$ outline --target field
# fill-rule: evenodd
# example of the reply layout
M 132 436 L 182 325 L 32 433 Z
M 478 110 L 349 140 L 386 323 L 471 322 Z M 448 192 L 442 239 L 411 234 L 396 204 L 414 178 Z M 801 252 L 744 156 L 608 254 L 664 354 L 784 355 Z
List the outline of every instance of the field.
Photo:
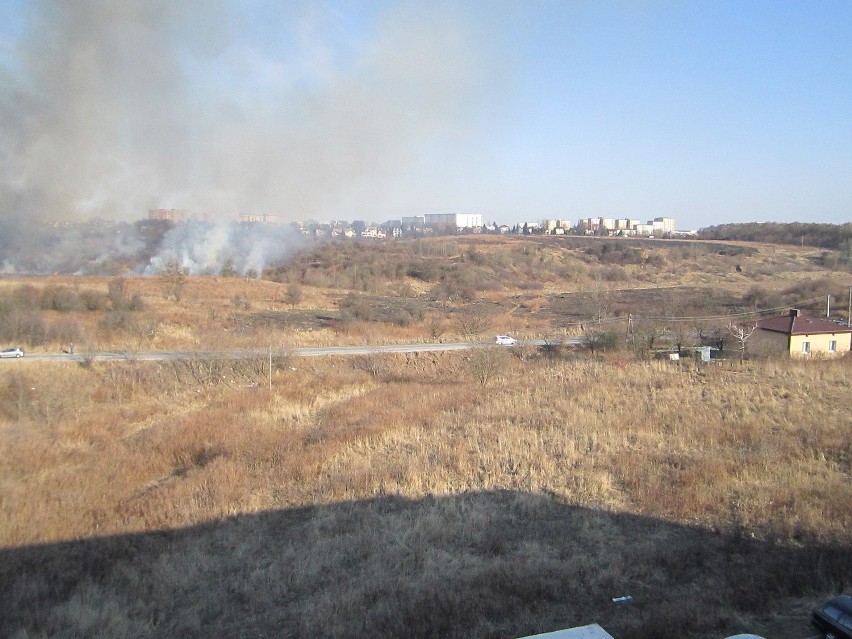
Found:
M 583 334 L 594 323 L 599 329 L 625 332 L 630 315 L 638 337 L 700 333 L 725 338 L 730 315 L 768 309 L 778 313 L 793 305 L 807 313 L 824 314 L 827 294 L 832 296 L 834 316 L 845 320 L 850 270 L 837 266 L 834 253 L 818 249 L 741 243 L 629 240 L 606 238 L 515 238 L 462 236 L 375 244 L 367 242 L 307 243 L 284 264 L 267 268 L 263 280 L 219 275 L 199 277 L 137 276 L 112 277 L 65 276 L 0 278 L 0 340 L 38 351 L 58 352 L 73 343 L 77 351 L 212 350 L 273 345 L 279 348 L 321 345 L 493 338 L 494 333 L 512 332 L 519 337 L 554 337 Z M 718 318 L 709 320 L 663 322 L 659 317 Z
M 811 605 L 852 585 L 852 421 L 849 410 L 851 361 L 732 360 L 708 366 L 650 359 L 644 350 L 623 346 L 604 353 L 562 349 L 488 348 L 467 353 L 313 359 L 277 356 L 271 373 L 265 360 L 163 362 L 1 363 L 0 376 L 0 636 L 514 637 L 597 621 L 618 639 L 719 638 L 741 631 L 788 639 L 813 635 L 807 620 Z M 620 265 L 629 279 L 610 281 L 597 276 L 607 265 L 586 249 L 507 241 L 466 244 L 456 239 L 406 247 L 404 255 L 378 255 L 355 280 L 350 265 L 319 253 L 305 254 L 259 281 L 230 278 L 188 278 L 179 299 L 165 296 L 160 278 L 125 278 L 121 292 L 110 279 L 40 278 L 1 281 L 7 312 L 40 316 L 46 339 L 28 348 L 49 351 L 64 345 L 51 328 L 73 321 L 78 348 L 195 348 L 478 338 L 505 331 L 528 336 L 583 332 L 577 323 L 623 326 L 625 315 L 703 315 L 708 294 L 729 312 L 773 299 L 812 298 L 841 289 L 849 275 L 823 268 L 816 253 L 767 246 L 735 255 L 700 248 Z M 49 287 L 92 299 L 94 308 L 44 308 Z M 403 262 L 398 279 L 378 268 Z M 631 594 L 633 604 L 613 604 L 611 598 Z M 654 328 L 661 340 L 677 331 Z M 429 264 L 447 273 L 428 276 Z

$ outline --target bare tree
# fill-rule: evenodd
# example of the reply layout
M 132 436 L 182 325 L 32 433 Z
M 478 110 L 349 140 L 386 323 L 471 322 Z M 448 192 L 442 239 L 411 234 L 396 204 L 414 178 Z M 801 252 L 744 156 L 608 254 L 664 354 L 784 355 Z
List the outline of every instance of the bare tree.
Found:
M 731 322 L 728 327 L 730 334 L 736 339 L 740 349 L 741 356 L 740 360 L 742 364 L 743 360 L 744 362 L 747 342 L 753 333 L 756 327 L 747 328 L 742 326 L 736 326 Z
M 596 277 L 594 285 L 590 291 L 591 303 L 595 321 L 600 325 L 609 314 L 611 302 L 611 297 L 610 293 L 604 286 L 600 277 Z
M 474 306 L 468 310 L 457 313 L 454 319 L 460 334 L 469 339 L 479 335 L 488 328 L 490 322 L 488 316 L 478 307 Z
M 500 348 L 494 347 L 488 347 L 474 349 L 468 362 L 469 369 L 474 378 L 482 385 L 486 385 L 490 379 L 499 372 L 501 368 L 505 365 L 506 357 L 506 352 Z
M 438 339 L 444 333 L 445 329 L 442 317 L 436 314 L 431 314 L 427 323 L 431 339 Z
M 171 258 L 164 263 L 160 271 L 160 277 L 163 284 L 164 297 L 167 299 L 173 297 L 177 303 L 181 300 L 183 290 L 185 286 L 188 273 L 187 269 L 181 266 L 180 261 L 176 258 Z
M 301 287 L 299 283 L 294 280 L 287 285 L 285 293 L 285 299 L 292 309 L 301 302 L 303 296 Z

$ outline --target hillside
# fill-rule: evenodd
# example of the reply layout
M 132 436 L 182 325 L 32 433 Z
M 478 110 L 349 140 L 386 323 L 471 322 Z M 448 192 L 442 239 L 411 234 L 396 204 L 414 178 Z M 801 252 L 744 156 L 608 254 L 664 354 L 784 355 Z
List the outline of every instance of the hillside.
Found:
M 617 639 L 714 639 L 746 631 L 780 639 L 809 636 L 809 608 L 852 582 L 852 451 L 848 400 L 851 359 L 802 361 L 735 359 L 707 365 L 651 359 L 652 344 L 720 335 L 732 315 L 794 304 L 818 313 L 824 294 L 842 296 L 849 274 L 826 267 L 814 249 L 758 245 L 467 237 L 381 244 L 311 245 L 257 279 L 234 277 L 36 277 L 0 279 L 0 325 L 4 337 L 38 351 L 112 349 L 127 351 L 126 362 L 0 361 L 0 581 L 0 636 L 88 636 L 513 637 L 598 621 Z M 494 338 L 498 331 L 523 337 L 616 334 L 609 351 L 547 347 L 484 348 L 462 353 L 306 358 L 286 354 L 286 346 Z M 266 358 L 139 362 L 134 351 L 176 349 L 194 351 L 284 346 L 270 367 Z M 628 607 L 612 604 L 622 594 L 635 598 Z
M 105 278 L 74 276 L 0 278 L 0 339 L 35 350 L 57 351 L 73 342 L 78 350 L 111 349 L 131 351 L 159 349 L 205 350 L 256 345 L 294 346 L 385 341 L 487 338 L 501 331 L 531 337 L 581 333 L 591 322 L 624 332 L 631 314 L 639 331 L 673 334 L 688 326 L 690 333 L 724 332 L 729 321 L 754 318 L 743 314 L 760 310 L 776 314 L 792 304 L 807 312 L 824 315 L 826 295 L 832 295 L 834 318 L 845 320 L 849 273 L 827 265 L 823 251 L 801 247 L 685 241 L 651 241 L 598 238 L 511 238 L 466 236 L 382 243 L 348 241 L 308 244 L 277 266 L 266 269 L 261 280 L 234 276 L 167 276 Z M 665 317 L 717 319 L 667 322 Z

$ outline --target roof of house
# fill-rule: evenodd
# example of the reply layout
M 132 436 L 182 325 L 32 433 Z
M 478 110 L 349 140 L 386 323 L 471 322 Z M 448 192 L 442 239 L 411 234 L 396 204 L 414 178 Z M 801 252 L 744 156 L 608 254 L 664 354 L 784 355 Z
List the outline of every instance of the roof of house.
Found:
M 838 333 L 852 333 L 852 328 L 844 327 L 834 322 L 822 319 L 790 314 L 760 320 L 756 321 L 756 327 L 764 330 L 782 333 L 789 335 L 819 334 Z

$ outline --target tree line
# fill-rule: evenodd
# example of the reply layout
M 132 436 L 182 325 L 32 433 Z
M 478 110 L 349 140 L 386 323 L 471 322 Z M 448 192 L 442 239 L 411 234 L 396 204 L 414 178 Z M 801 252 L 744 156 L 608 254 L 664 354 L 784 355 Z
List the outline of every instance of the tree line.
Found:
M 781 244 L 804 245 L 842 251 L 846 253 L 852 252 L 852 223 L 838 224 L 806 223 L 752 223 L 725 224 L 707 227 L 699 231 L 699 236 L 703 239 L 749 241 Z

